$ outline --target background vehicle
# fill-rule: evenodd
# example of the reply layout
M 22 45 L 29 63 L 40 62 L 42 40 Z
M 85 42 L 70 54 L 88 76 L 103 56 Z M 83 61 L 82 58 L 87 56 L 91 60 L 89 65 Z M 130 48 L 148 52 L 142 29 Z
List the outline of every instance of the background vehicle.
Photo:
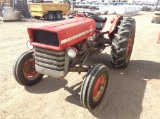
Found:
M 29 4 L 29 8 L 32 16 L 38 19 L 42 17 L 48 20 L 53 20 L 55 19 L 60 20 L 63 16 L 63 14 L 67 14 L 69 12 L 70 8 L 70 4 L 66 2 L 67 3 L 33 3 Z
M 78 8 L 78 6 L 80 2 L 74 2 L 74 7 L 77 8 Z
M 148 4 L 144 4 L 142 8 L 142 10 L 146 11 L 155 10 L 156 8 L 156 3 L 146 3 Z
M 21 20 L 21 12 L 20 11 L 16 11 L 15 12 L 14 7 L 11 6 L 12 1 L 10 0 L 0 0 L 0 20 L 5 21 L 12 21 Z
M 101 7 L 107 7 L 108 3 L 103 3 L 105 2 L 101 3 L 100 3 L 96 6 L 94 7 L 97 9 L 99 9 Z
M 29 12 L 27 0 L 14 0 L 14 2 L 13 4 L 13 0 L 11 0 L 11 7 L 15 7 L 13 8 L 17 11 L 20 11 L 23 16 L 27 18 L 30 18 L 30 13 Z
M 160 25 L 160 11 L 155 11 L 153 15 L 153 17 L 151 21 L 153 23 L 159 23 Z
M 82 6 L 87 2 L 79 2 L 76 6 L 76 7 L 80 8 L 84 7 Z
M 104 95 L 107 88 L 109 77 L 108 67 L 101 63 L 93 65 L 93 66 L 85 64 L 86 59 L 91 55 L 102 52 L 107 46 L 111 46 L 111 63 L 114 68 L 126 68 L 129 63 L 133 47 L 135 34 L 135 20 L 131 18 L 126 18 L 120 15 L 118 15 L 111 21 L 112 25 L 109 31 L 102 32 L 102 30 L 107 21 L 107 19 L 98 16 L 92 13 L 86 12 L 77 12 L 72 15 L 70 19 L 42 26 L 30 27 L 28 28 L 28 32 L 31 46 L 33 46 L 31 50 L 25 52 L 19 56 L 14 65 L 13 69 L 13 73 L 16 80 L 19 84 L 26 86 L 31 86 L 41 81 L 44 74 L 49 76 L 62 79 L 70 72 L 76 72 L 80 73 L 83 72 L 87 72 L 82 83 L 80 99 L 85 108 L 92 109 L 99 105 Z M 105 34 L 109 36 L 105 38 Z
M 96 9 L 96 6 L 100 4 L 98 2 L 94 2 L 88 7 L 91 9 Z
M 134 5 L 123 5 L 115 7 L 115 13 L 124 15 L 131 14 L 136 14 L 142 9 L 138 6 Z
M 89 8 L 89 6 L 93 3 L 89 2 L 85 2 L 82 6 L 82 8 Z
M 150 8 L 147 4 L 143 4 L 142 7 L 142 11 L 150 11 L 151 10 L 151 6 Z

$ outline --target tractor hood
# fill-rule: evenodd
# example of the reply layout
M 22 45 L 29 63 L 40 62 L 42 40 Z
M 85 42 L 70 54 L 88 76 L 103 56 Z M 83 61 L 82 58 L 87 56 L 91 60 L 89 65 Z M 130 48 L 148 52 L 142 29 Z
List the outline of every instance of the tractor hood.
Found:
M 76 44 L 89 37 L 94 34 L 96 24 L 94 20 L 90 18 L 76 17 L 73 19 L 71 19 L 57 22 L 53 23 L 49 23 L 44 25 L 38 25 L 33 27 L 29 27 L 28 30 L 28 32 L 30 40 L 31 45 L 38 47 L 39 47 L 52 50 L 63 50 Z

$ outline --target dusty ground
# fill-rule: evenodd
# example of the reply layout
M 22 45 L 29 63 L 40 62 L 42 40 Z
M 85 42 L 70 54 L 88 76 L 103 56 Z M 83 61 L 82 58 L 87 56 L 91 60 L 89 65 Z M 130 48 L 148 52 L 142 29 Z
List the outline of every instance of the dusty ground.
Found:
M 14 79 L 12 72 L 12 67 L 15 60 L 20 53 L 27 50 L 26 43 L 28 39 L 26 28 L 33 25 L 38 24 L 44 23 L 44 21 L 42 20 L 31 22 L 26 21 L 18 22 L 0 22 L 0 58 L 0 77 L 1 75 L 0 84 L 0 119 L 69 119 L 96 119 L 94 118 L 103 119 L 160 119 L 160 44 L 157 44 L 158 34 L 160 30 L 160 25 L 156 24 L 151 24 L 152 12 L 140 12 L 140 14 L 133 17 L 137 23 L 137 27 L 134 48 L 130 63 L 126 70 L 121 69 L 117 70 L 113 69 L 110 65 L 110 48 L 106 49 L 103 54 L 99 54 L 98 56 L 92 56 L 90 59 L 93 63 L 98 62 L 102 62 L 108 66 L 110 71 L 110 78 L 108 88 L 101 104 L 94 110 L 89 111 L 83 107 L 79 100 L 79 93 L 83 74 L 79 75 L 76 73 L 70 73 L 64 78 L 67 80 L 59 80 L 52 78 L 45 77 L 42 81 L 34 86 L 30 87 L 24 87 L 18 84 Z

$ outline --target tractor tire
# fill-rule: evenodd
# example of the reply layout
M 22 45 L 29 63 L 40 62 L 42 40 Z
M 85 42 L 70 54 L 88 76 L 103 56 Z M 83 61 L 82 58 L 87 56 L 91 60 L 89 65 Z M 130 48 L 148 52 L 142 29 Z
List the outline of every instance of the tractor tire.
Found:
M 84 107 L 89 109 L 93 109 L 100 104 L 101 101 L 105 93 L 108 83 L 109 77 L 109 73 L 108 69 L 105 65 L 101 64 L 96 64 L 98 65 L 94 65 L 88 72 L 83 81 L 81 88 L 81 93 L 80 98 L 81 102 L 84 106 Z
M 123 18 L 120 22 L 118 26 L 116 28 L 113 39 L 112 38 L 111 55 L 111 63 L 114 68 L 126 68 L 128 66 L 130 59 L 133 47 L 134 42 L 135 32 L 136 23 L 134 19 L 130 18 Z
M 61 12 L 56 12 L 55 15 L 55 19 L 58 20 L 62 19 L 63 16 L 62 16 Z
M 14 65 L 13 68 L 13 74 L 16 81 L 20 84 L 24 86 L 30 86 L 34 85 L 39 82 L 40 82 L 43 77 L 43 75 L 36 72 L 35 69 L 35 63 L 33 57 L 33 52 L 34 51 L 30 50 L 28 51 L 27 51 L 20 55 L 17 60 L 16 60 Z
M 52 21 L 53 21 L 55 16 L 53 12 L 48 12 L 47 15 L 47 20 Z

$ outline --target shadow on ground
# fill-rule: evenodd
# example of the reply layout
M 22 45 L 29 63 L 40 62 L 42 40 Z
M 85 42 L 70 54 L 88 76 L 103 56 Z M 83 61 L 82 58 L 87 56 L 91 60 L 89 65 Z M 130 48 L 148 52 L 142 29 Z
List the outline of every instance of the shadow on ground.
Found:
M 131 60 L 129 66 L 125 69 L 114 69 L 110 66 L 109 55 L 105 54 L 100 54 L 98 55 L 94 55 L 89 58 L 87 62 L 87 64 L 103 63 L 109 67 L 110 75 L 109 83 L 104 97 L 101 104 L 96 108 L 94 110 L 90 110 L 90 113 L 94 116 L 99 119 L 139 119 L 142 111 L 142 104 L 146 86 L 147 82 L 151 80 L 152 79 L 160 79 L 160 63 L 150 61 L 140 60 Z M 47 93 L 51 92 L 56 91 L 61 88 L 63 88 L 69 92 L 70 92 L 70 96 L 66 97 L 66 101 L 71 103 L 82 107 L 82 105 L 80 102 L 79 95 L 82 82 L 78 82 L 78 83 L 70 87 L 66 86 L 67 84 L 67 80 L 60 80 L 60 81 L 56 79 L 46 78 L 48 80 L 44 80 L 35 86 L 31 87 L 25 87 L 26 90 L 32 93 Z
M 25 87 L 25 90 L 32 93 L 36 93 L 40 94 L 44 93 L 48 93 L 56 91 L 62 88 L 66 85 L 67 85 L 68 81 L 64 79 L 59 79 L 48 77 L 44 78 L 43 77 L 42 81 L 41 81 L 37 84 L 33 86 L 29 87 Z
M 110 77 L 108 87 L 105 95 L 103 99 L 101 104 L 95 109 L 90 111 L 94 116 L 100 119 L 139 119 L 142 111 L 142 104 L 146 86 L 147 82 L 151 80 L 152 79 L 160 79 L 160 63 L 150 61 L 140 60 L 132 60 L 129 65 L 126 69 L 117 69 L 119 70 L 113 69 L 109 64 L 110 73 Z M 66 102 L 67 101 L 76 105 L 81 106 L 83 105 L 79 103 L 79 99 L 80 95 L 79 94 L 81 85 L 78 83 L 77 85 L 70 87 L 64 88 L 67 90 L 72 94 L 66 98 Z M 108 67 L 109 61 L 105 61 L 109 56 L 105 54 L 103 54 L 96 56 L 92 56 L 88 62 L 90 62 L 90 64 L 101 63 L 105 63 Z M 74 87 L 77 87 L 75 91 Z

